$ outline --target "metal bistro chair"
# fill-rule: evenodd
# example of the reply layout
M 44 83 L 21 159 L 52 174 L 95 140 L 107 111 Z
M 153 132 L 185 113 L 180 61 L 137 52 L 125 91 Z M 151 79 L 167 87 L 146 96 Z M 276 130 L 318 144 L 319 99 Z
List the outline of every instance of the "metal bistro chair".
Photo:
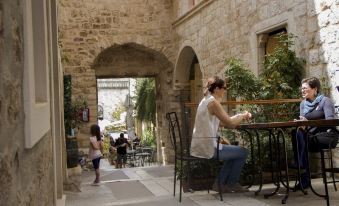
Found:
M 167 119 L 169 124 L 169 131 L 174 149 L 174 185 L 173 194 L 175 197 L 176 189 L 176 180 L 178 170 L 182 173 L 179 177 L 179 182 L 180 180 L 179 186 L 180 190 L 179 195 L 179 202 L 181 202 L 182 196 L 182 188 L 183 172 L 187 172 L 186 177 L 185 177 L 189 186 L 191 179 L 191 173 L 190 166 L 192 162 L 197 161 L 217 161 L 218 165 L 220 163 L 218 159 L 219 159 L 218 154 L 216 159 L 212 159 L 200 158 L 192 156 L 191 157 L 189 149 L 190 147 L 190 138 L 186 137 L 186 138 L 182 137 L 179 123 L 177 115 L 174 111 L 166 114 Z M 221 189 L 221 184 L 222 183 L 218 182 L 220 200 L 223 201 Z M 186 170 L 183 165 L 184 161 L 186 164 Z M 177 165 L 180 160 L 180 166 Z M 210 188 L 208 187 L 208 193 Z M 219 142 L 219 137 L 218 140 Z M 219 144 L 218 145 L 219 148 Z
M 333 160 L 333 154 L 334 150 L 338 150 L 338 140 L 339 132 L 337 128 L 333 128 L 331 133 L 320 133 L 315 135 L 316 137 L 318 136 L 327 135 L 333 140 L 327 145 L 321 144 L 321 142 L 317 142 L 317 144 L 320 144 L 319 152 L 320 152 L 321 171 L 324 185 L 325 193 L 325 195 L 317 195 L 319 196 L 323 196 L 326 200 L 326 202 L 327 206 L 330 206 L 328 188 L 327 184 L 329 184 L 333 183 L 333 185 L 336 192 L 337 188 L 336 183 L 339 182 L 335 177 L 336 176 L 334 175 L 339 173 L 339 165 L 334 165 Z M 335 112 L 338 117 L 339 114 L 339 107 L 337 104 L 335 107 Z M 332 180 L 330 181 L 327 180 L 327 173 L 329 173 L 331 177 Z M 316 141 L 319 141 L 318 138 L 315 138 Z M 327 164 L 325 163 L 326 161 L 327 159 Z
M 314 191 L 312 187 L 311 188 L 318 196 L 326 198 L 326 202 L 327 206 L 331 205 L 330 204 L 329 199 L 328 184 L 333 184 L 335 191 L 337 191 L 337 187 L 336 184 L 339 180 L 336 180 L 335 175 L 339 173 L 339 169 L 338 165 L 334 166 L 333 159 L 333 150 L 337 150 L 338 139 L 339 133 L 336 129 L 331 129 L 332 132 L 322 132 L 315 134 L 313 139 L 318 146 L 318 151 L 312 151 L 315 152 L 320 152 L 321 173 L 324 185 L 325 193 L 325 195 L 321 195 L 318 193 Z M 326 145 L 320 142 L 319 139 L 321 136 L 325 136 L 325 138 L 329 138 L 333 140 L 327 144 L 329 145 Z M 327 177 L 327 173 L 329 173 L 331 177 L 332 180 L 328 181 Z

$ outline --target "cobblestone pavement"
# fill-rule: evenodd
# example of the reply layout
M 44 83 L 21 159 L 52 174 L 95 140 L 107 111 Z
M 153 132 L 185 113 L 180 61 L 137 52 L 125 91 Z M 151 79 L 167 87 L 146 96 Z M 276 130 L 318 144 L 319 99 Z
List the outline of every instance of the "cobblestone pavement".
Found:
M 66 206 L 91 206 L 95 205 L 100 206 L 113 206 L 117 205 L 132 206 L 200 206 L 264 206 L 269 205 L 276 206 L 281 205 L 281 194 L 265 199 L 262 194 L 255 196 L 254 193 L 255 187 L 251 188 L 249 192 L 241 194 L 223 194 L 224 200 L 222 203 L 218 198 L 217 193 L 213 192 L 207 193 L 207 191 L 198 191 L 191 193 L 184 193 L 182 203 L 179 203 L 178 196 L 173 197 L 173 166 L 153 166 L 147 167 L 127 168 L 119 170 L 112 167 L 104 161 L 101 168 L 102 183 L 98 186 L 92 186 L 91 183 L 94 178 L 94 171 L 83 171 L 81 175 L 81 192 L 66 192 Z M 293 206 L 317 206 L 326 205 L 325 200 L 312 194 L 308 190 L 308 195 L 304 195 L 300 192 L 291 192 L 287 204 Z M 339 192 L 335 192 L 332 185 L 330 186 L 331 196 L 331 206 L 339 206 Z M 322 188 L 321 182 L 318 178 L 315 182 L 315 188 L 321 192 Z M 264 185 L 264 193 L 272 191 L 273 185 Z

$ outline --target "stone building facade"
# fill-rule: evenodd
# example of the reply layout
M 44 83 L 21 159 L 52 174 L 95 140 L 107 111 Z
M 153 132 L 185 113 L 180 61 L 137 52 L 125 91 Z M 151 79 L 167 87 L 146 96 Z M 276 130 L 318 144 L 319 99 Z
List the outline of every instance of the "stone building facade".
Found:
M 175 15 L 175 20 L 172 25 L 176 35 L 180 36 L 177 42 L 179 44 L 178 48 L 191 47 L 198 56 L 200 67 L 204 76 L 209 76 L 214 74 L 218 71 L 223 68 L 225 58 L 234 57 L 240 58 L 248 64 L 253 72 L 257 74 L 260 66 L 260 48 L 266 34 L 280 28 L 284 27 L 290 33 L 292 33 L 298 37 L 295 43 L 295 49 L 298 55 L 306 59 L 306 75 L 327 76 L 332 84 L 332 94 L 335 98 L 336 104 L 339 101 L 337 92 L 334 91 L 336 71 L 338 67 L 338 13 L 338 1 L 330 0 L 301 0 L 297 1 L 259 0 L 248 1 L 206 0 L 191 8 L 183 15 Z M 186 2 L 178 0 L 174 2 L 175 7 L 182 7 Z M 182 69 L 176 67 L 175 70 Z M 176 62 L 180 61 L 180 57 Z
M 101 113 L 103 114 L 98 114 L 98 118 L 101 115 L 98 122 L 101 130 L 105 130 L 105 127 L 114 124 L 120 124 L 127 125 L 128 121 L 128 128 L 134 127 L 133 110 L 134 106 L 132 98 L 135 96 L 136 80 L 131 78 L 117 78 L 113 79 L 97 79 L 97 86 L 98 106 L 102 108 Z M 120 110 L 121 109 L 120 117 L 114 117 L 113 113 Z M 127 109 L 130 107 L 132 109 Z
M 0 183 L 0 202 L 4 205 L 56 205 L 63 196 L 63 183 L 68 179 L 65 167 L 63 110 L 62 74 L 72 74 L 74 99 L 79 95 L 87 96 L 92 116 L 89 123 L 82 128 L 82 135 L 78 139 L 83 140 L 87 138 L 89 125 L 96 122 L 97 97 L 96 90 L 96 79 L 112 77 L 154 77 L 156 81 L 157 119 L 156 128 L 160 146 L 166 146 L 167 161 L 171 161 L 172 148 L 169 141 L 165 113 L 171 111 L 181 112 L 183 101 L 198 100 L 201 90 L 201 86 L 208 76 L 223 73 L 224 59 L 231 57 L 237 57 L 243 60 L 255 74 L 259 73 L 264 46 L 270 33 L 283 28 L 299 37 L 294 44 L 298 55 L 306 59 L 306 75 L 324 76 L 328 78 L 331 88 L 331 95 L 335 104 L 339 104 L 338 92 L 336 88 L 339 84 L 339 28 L 339 0 L 333 0 L 195 0 L 53 0 L 39 1 L 27 0 L 23 1 L 4 0 L 0 2 Z M 59 47 L 63 71 L 58 62 Z M 80 141 L 80 146 L 87 146 L 86 141 Z
M 181 111 L 181 101 L 199 100 L 190 94 L 195 89 L 196 95 L 201 92 L 201 86 L 203 81 L 210 76 L 223 73 L 224 60 L 231 57 L 241 58 L 255 74 L 259 73 L 265 43 L 269 34 L 280 29 L 284 29 L 288 32 L 298 36 L 295 43 L 295 49 L 298 55 L 306 59 L 306 75 L 324 76 L 328 78 L 335 103 L 339 104 L 339 97 L 336 88 L 339 84 L 338 59 L 339 52 L 338 47 L 338 13 L 339 2 L 335 0 L 254 0 L 248 1 L 240 0 L 121 0 L 112 2 L 108 0 L 79 1 L 75 0 L 60 0 L 59 9 L 59 25 L 62 62 L 66 74 L 72 74 L 75 80 L 74 89 L 74 95 L 87 94 L 91 100 L 92 111 L 96 106 L 95 78 L 100 77 L 129 77 L 152 76 L 156 78 L 157 86 L 157 128 L 158 136 L 165 145 L 169 144 L 165 113 L 169 111 Z M 195 71 L 196 83 L 192 84 L 190 75 L 193 67 Z M 97 120 L 92 118 L 91 123 Z M 171 154 L 169 149 L 166 154 Z
M 28 0 L 24 1 L 1 0 L 0 5 L 0 114 L 0 205 L 57 205 L 63 197 L 63 185 L 65 174 L 63 148 L 64 142 L 62 108 L 62 96 L 60 92 L 62 78 L 58 62 L 57 31 L 57 5 L 55 0 L 37 1 Z
M 88 97 L 88 101 L 92 116 L 89 123 L 81 129 L 81 135 L 77 136 L 81 147 L 87 147 L 86 137 L 88 136 L 88 131 L 89 125 L 97 121 L 96 116 L 97 99 L 95 78 L 124 77 L 155 77 L 157 94 L 157 100 L 158 120 L 157 124 L 158 132 L 162 133 L 161 129 L 165 127 L 165 111 L 171 110 L 171 104 L 166 104 L 173 101 L 173 92 L 171 85 L 175 59 L 173 39 L 171 24 L 172 5 L 171 1 L 164 0 L 138 1 L 132 1 L 118 0 L 113 3 L 109 0 L 79 1 L 75 0 L 62 0 L 59 4 L 59 32 L 62 62 L 65 74 L 72 74 L 73 90 L 73 95 L 76 96 L 81 94 Z

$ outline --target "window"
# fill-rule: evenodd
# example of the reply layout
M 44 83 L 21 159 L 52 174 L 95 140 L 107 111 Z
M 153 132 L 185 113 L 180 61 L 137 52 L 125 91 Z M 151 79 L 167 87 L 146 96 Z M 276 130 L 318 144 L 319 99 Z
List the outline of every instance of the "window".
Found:
M 285 27 L 276 29 L 272 30 L 271 31 L 259 34 L 258 35 L 258 60 L 259 74 L 263 67 L 263 63 L 266 55 L 271 54 L 274 50 L 279 44 L 279 43 L 276 37 L 281 34 L 283 33 L 287 33 L 287 31 Z
M 180 9 L 181 7 L 180 11 L 181 10 L 180 14 L 183 15 L 189 11 L 201 1 L 199 0 L 187 0 L 183 1 L 184 0 L 180 1 Z
M 48 1 L 32 0 L 26 0 L 24 3 L 24 59 L 25 57 L 24 66 L 24 80 L 23 84 L 24 90 L 24 101 L 25 123 L 25 148 L 32 148 L 50 129 L 51 124 L 50 119 L 49 83 L 49 54 L 48 49 L 49 19 L 47 18 L 48 6 Z
M 265 55 L 273 53 L 274 50 L 279 44 L 277 37 L 281 34 L 283 34 L 287 33 L 286 29 L 284 28 L 282 29 L 276 30 L 272 32 L 268 33 L 267 41 L 265 45 Z

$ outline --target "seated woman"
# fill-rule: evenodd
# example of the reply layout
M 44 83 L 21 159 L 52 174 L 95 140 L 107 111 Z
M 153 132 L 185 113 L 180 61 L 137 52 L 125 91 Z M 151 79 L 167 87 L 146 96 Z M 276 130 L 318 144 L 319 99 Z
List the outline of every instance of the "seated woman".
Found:
M 313 77 L 302 79 L 302 86 L 301 88 L 302 96 L 304 99 L 300 104 L 300 120 L 306 120 L 329 119 L 333 119 L 335 116 L 335 110 L 334 105 L 328 97 L 326 97 L 319 92 L 321 87 L 319 79 Z M 292 167 L 298 168 L 298 158 L 299 162 L 300 168 L 305 168 L 306 172 L 301 175 L 301 183 L 298 184 L 295 189 L 308 188 L 310 179 L 308 175 L 308 169 L 306 145 L 306 137 L 305 132 L 303 128 L 299 128 L 298 130 L 292 130 L 292 141 L 294 153 L 295 164 L 289 165 Z M 321 128 L 314 127 L 312 128 L 308 128 L 310 133 L 314 134 L 325 131 L 329 128 Z M 316 147 L 316 145 L 312 145 L 312 147 Z
M 219 151 L 217 151 L 217 140 L 216 142 L 217 132 L 220 121 L 221 121 L 225 127 L 233 128 L 241 123 L 241 121 L 251 119 L 251 114 L 246 111 L 243 113 L 230 117 L 224 110 L 220 103 L 222 100 L 226 89 L 224 80 L 223 80 L 217 77 L 208 80 L 208 92 L 201 101 L 197 109 L 191 145 L 191 155 L 194 156 L 204 158 L 216 158 L 219 152 L 219 159 L 225 161 L 218 175 L 219 181 L 222 185 L 221 190 L 224 192 L 245 192 L 245 191 L 238 182 L 241 172 L 247 156 L 247 150 L 239 146 L 229 145 L 220 145 Z M 213 185 L 212 189 L 219 192 L 217 180 Z

